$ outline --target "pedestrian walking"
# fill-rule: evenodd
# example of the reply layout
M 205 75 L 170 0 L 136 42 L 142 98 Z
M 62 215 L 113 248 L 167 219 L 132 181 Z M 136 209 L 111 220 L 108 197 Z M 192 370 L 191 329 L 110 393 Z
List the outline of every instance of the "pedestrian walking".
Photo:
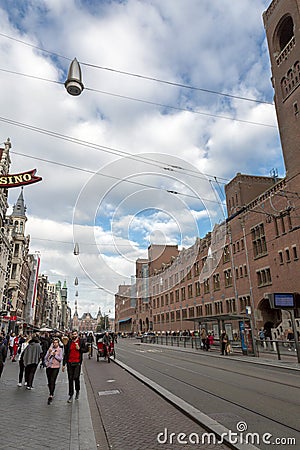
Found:
M 74 383 L 76 394 L 75 399 L 77 400 L 79 398 L 80 384 L 80 378 L 81 366 L 84 352 L 85 354 L 88 350 L 85 340 L 79 338 L 77 330 L 73 330 L 71 338 L 68 342 L 65 347 L 62 371 L 64 371 L 67 364 L 68 379 L 69 383 L 69 394 L 68 403 L 72 403 L 74 392 Z
M 265 346 L 264 345 L 265 337 L 265 332 L 264 328 L 261 328 L 259 332 L 259 340 L 260 338 L 261 347 Z
M 46 374 L 48 382 L 49 393 L 48 402 L 49 406 L 52 402 L 54 394 L 57 376 L 58 376 L 61 363 L 63 359 L 63 350 L 60 346 L 60 339 L 56 336 L 53 341 L 46 354 L 45 358 Z
M 40 365 L 40 369 L 41 368 L 47 367 L 45 365 L 45 357 L 48 350 L 50 346 L 51 341 L 50 338 L 49 333 L 45 332 L 44 336 L 40 336 L 40 342 L 42 349 L 42 353 Z
M 290 328 L 287 332 L 288 348 L 289 351 L 291 351 L 295 349 L 296 350 L 294 347 L 294 334 L 292 330 Z
M 3 344 L 3 339 L 1 335 L 0 338 L 0 379 L 3 371 L 4 365 L 6 359 L 7 353 L 7 349 L 4 343 Z
M 200 334 L 201 339 L 202 347 L 203 350 L 207 350 L 207 332 L 205 328 L 202 328 Z
M 104 357 L 108 359 L 108 363 L 110 363 L 110 351 L 112 340 L 112 338 L 108 331 L 106 331 L 103 337 L 104 351 Z
M 214 342 L 214 337 L 212 333 L 210 332 L 209 331 L 207 338 L 207 350 L 209 350 L 212 346 Z
M 10 358 L 14 357 L 13 356 L 13 349 L 14 343 L 15 333 L 11 333 L 11 335 L 9 337 L 9 344 Z
M 221 354 L 224 355 L 225 353 L 225 355 L 229 354 L 227 352 L 228 341 L 229 342 L 227 333 L 223 330 L 221 334 L 220 340 L 221 344 Z
M 42 350 L 39 339 L 35 336 L 33 336 L 25 350 L 24 349 L 23 360 L 25 368 L 25 378 L 27 381 L 27 390 L 31 390 L 33 386 L 32 386 L 36 370 L 42 354 Z
M 24 336 L 25 340 L 22 342 L 21 347 L 19 344 L 19 367 L 18 386 L 21 387 L 22 385 L 23 377 L 25 370 L 24 362 L 23 359 L 24 351 L 28 345 L 29 344 L 30 336 Z M 27 386 L 27 382 L 26 375 L 25 376 L 25 381 L 24 385 Z
M 16 359 L 19 346 L 19 336 L 15 336 L 14 339 L 13 343 L 13 347 L 12 362 L 16 362 Z

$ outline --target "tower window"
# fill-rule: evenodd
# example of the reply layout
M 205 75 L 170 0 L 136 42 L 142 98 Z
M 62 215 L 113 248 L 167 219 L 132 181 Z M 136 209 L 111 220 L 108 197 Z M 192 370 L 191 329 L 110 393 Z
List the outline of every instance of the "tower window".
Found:
M 279 51 L 282 51 L 286 46 L 292 38 L 294 35 L 294 24 L 291 16 L 286 16 L 281 23 L 281 24 L 278 30 L 278 39 Z
M 299 113 L 299 109 L 298 104 L 296 101 L 293 105 L 294 110 L 294 114 L 297 115 Z

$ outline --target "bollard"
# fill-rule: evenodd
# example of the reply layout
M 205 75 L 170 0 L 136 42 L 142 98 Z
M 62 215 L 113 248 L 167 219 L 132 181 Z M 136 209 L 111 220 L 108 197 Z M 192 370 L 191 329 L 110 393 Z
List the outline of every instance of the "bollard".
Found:
M 274 341 L 273 344 L 275 345 L 276 349 L 275 349 L 277 353 L 278 357 L 278 360 L 281 360 L 281 357 L 279 349 L 278 341 Z

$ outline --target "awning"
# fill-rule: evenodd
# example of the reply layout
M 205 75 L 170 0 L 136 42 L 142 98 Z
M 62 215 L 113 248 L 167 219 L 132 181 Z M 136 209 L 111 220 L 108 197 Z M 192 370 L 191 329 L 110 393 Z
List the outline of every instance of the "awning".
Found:
M 223 321 L 236 320 L 250 320 L 250 317 L 245 314 L 241 314 L 230 313 L 226 314 L 223 314 L 207 316 L 190 318 L 183 319 L 185 320 L 197 322 L 201 323 L 208 322 L 218 322 L 222 320 Z
M 132 319 L 131 317 L 130 317 L 128 318 L 122 319 L 117 322 L 122 323 L 128 322 L 133 320 Z

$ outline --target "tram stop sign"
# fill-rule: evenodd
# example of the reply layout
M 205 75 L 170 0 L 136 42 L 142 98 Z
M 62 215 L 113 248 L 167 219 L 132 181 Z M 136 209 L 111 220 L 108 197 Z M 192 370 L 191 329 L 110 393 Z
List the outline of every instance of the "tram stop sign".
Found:
M 271 293 L 273 294 L 268 294 L 270 305 L 272 309 L 286 309 L 291 310 L 295 309 L 296 306 L 295 295 L 294 293 Z

